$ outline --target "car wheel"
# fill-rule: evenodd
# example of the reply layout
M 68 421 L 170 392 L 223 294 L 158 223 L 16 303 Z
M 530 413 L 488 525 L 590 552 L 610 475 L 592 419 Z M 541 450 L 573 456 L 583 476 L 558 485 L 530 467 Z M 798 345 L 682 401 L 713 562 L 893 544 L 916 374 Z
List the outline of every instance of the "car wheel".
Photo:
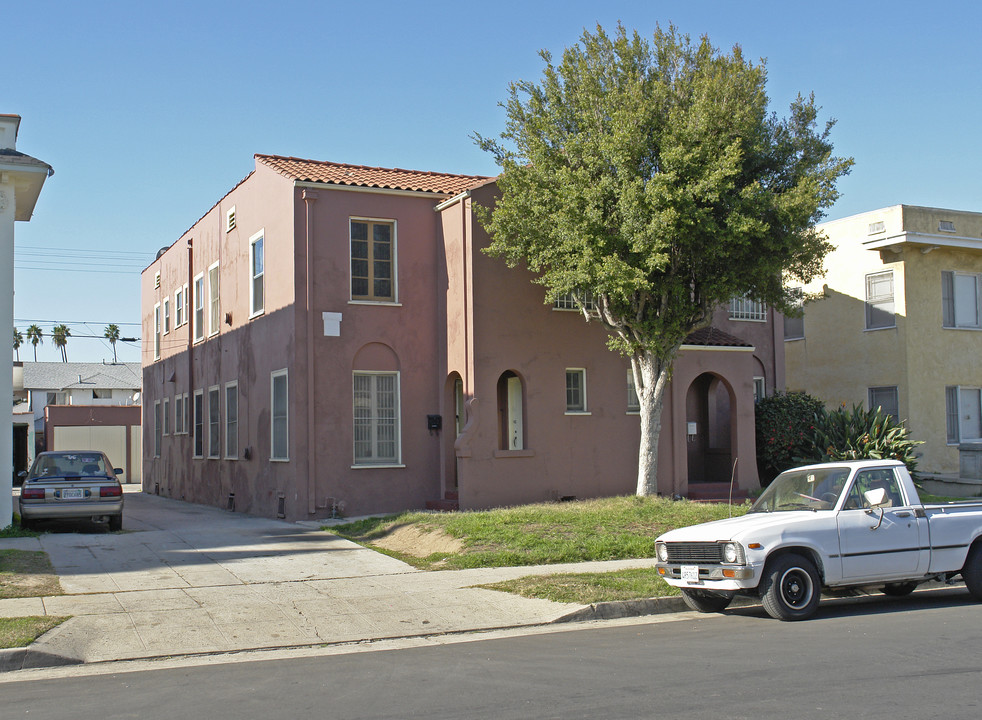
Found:
M 898 583 L 893 583 L 885 585 L 882 589 L 882 592 L 887 595 L 893 597 L 904 597 L 912 593 L 917 588 L 917 583 L 913 582 L 902 582 Z
M 734 597 L 730 594 L 726 594 L 696 589 L 682 588 L 681 592 L 683 600 L 688 607 L 695 611 L 703 613 L 709 613 L 720 612 L 728 606 Z
M 120 531 L 122 528 L 122 515 L 115 516 L 109 516 L 108 527 L 111 532 L 116 531 Z
M 819 575 L 813 563 L 800 555 L 789 553 L 775 558 L 768 566 L 765 572 L 761 595 L 763 607 L 770 616 L 776 619 L 788 621 L 806 619 L 816 612 L 821 597 L 821 583 Z
M 962 570 L 962 575 L 967 588 L 974 599 L 982 601 L 982 541 L 977 541 L 970 550 Z

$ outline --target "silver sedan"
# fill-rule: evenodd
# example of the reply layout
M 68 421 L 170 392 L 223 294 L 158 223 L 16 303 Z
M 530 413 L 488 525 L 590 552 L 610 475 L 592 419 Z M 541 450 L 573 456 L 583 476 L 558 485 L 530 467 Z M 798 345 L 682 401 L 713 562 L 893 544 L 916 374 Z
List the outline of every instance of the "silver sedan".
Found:
M 29 472 L 23 473 L 24 479 L 19 500 L 19 507 L 22 528 L 31 528 L 38 520 L 63 519 L 90 519 L 96 522 L 108 522 L 109 531 L 122 530 L 123 500 L 122 487 L 117 477 L 123 470 L 113 467 L 105 454 L 97 451 L 54 451 L 39 453 Z

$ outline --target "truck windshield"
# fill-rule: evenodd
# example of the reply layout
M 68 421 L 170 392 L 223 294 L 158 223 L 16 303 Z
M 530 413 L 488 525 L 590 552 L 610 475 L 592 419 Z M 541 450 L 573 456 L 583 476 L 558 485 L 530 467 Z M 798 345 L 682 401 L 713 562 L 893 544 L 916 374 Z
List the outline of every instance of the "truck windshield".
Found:
M 849 474 L 848 468 L 832 467 L 828 468 L 801 470 L 790 470 L 779 475 L 767 488 L 751 508 L 749 512 L 772 512 L 810 510 L 814 511 L 829 510 L 835 507 Z

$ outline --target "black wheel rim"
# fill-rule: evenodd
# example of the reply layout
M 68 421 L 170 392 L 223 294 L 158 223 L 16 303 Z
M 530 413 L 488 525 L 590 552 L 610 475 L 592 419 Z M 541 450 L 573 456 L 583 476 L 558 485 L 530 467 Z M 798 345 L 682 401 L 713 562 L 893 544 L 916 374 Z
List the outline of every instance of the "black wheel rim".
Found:
M 806 607 L 813 596 L 813 587 L 812 580 L 809 574 L 800 568 L 790 568 L 782 575 L 780 585 L 782 598 L 789 607 L 799 609 Z

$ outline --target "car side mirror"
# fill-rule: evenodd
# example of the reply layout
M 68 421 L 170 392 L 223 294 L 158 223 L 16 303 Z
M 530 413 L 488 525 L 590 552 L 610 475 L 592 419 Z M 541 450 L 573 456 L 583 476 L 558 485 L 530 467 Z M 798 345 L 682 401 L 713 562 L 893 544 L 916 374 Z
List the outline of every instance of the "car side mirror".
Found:
M 22 478 L 26 478 L 28 474 L 28 471 L 24 470 L 22 470 L 17 473 L 17 477 Z
M 123 474 L 123 472 L 124 472 L 122 468 L 114 468 L 113 471 L 114 474 L 119 475 Z
M 887 494 L 885 488 L 876 488 L 867 491 L 864 493 L 864 497 L 869 506 L 873 508 L 883 506 L 887 500 Z

